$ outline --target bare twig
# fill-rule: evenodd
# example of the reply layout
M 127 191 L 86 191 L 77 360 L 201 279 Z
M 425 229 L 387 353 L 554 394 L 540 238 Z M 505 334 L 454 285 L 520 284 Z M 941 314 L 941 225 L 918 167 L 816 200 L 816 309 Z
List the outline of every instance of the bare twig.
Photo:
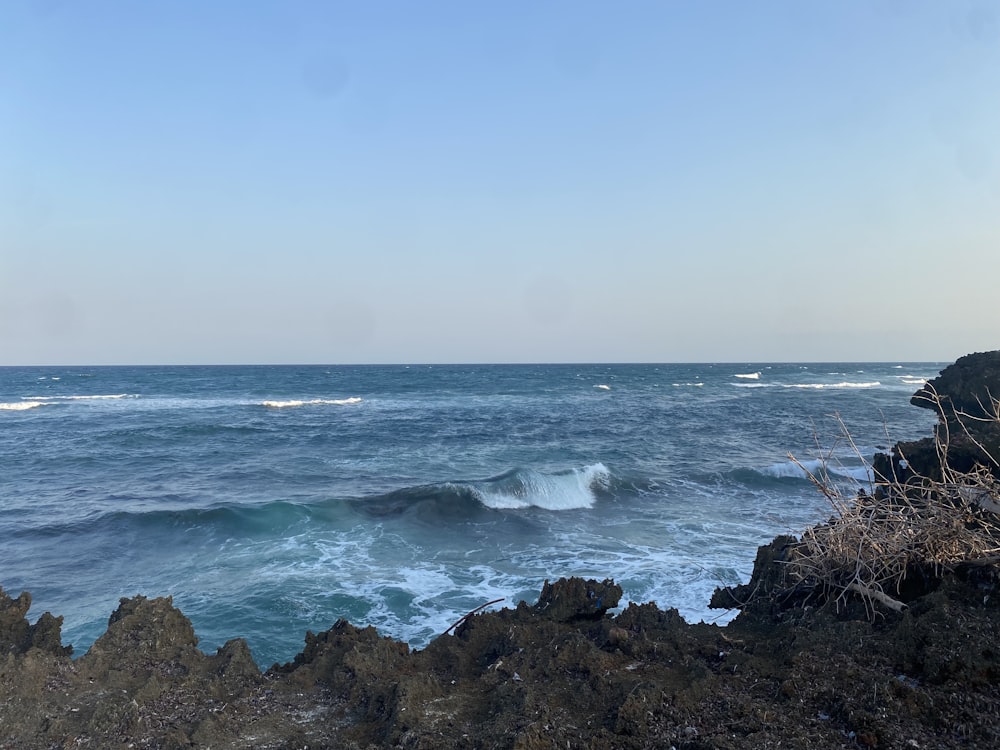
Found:
M 919 568 L 936 574 L 960 565 L 980 565 L 1000 562 L 1000 493 L 997 481 L 988 467 L 979 465 L 971 471 L 956 471 L 949 463 L 950 422 L 959 425 L 969 440 L 996 464 L 998 462 L 970 432 L 964 420 L 969 417 L 939 395 L 930 384 L 920 397 L 933 403 L 941 419 L 935 434 L 935 451 L 940 463 L 940 479 L 918 475 L 905 484 L 897 477 L 884 477 L 877 493 L 858 492 L 851 498 L 831 480 L 827 465 L 830 452 L 820 458 L 820 469 L 810 470 L 793 456 L 788 456 L 831 503 L 836 514 L 827 523 L 814 526 L 804 531 L 796 554 L 787 564 L 786 574 L 794 586 L 803 582 L 825 592 L 839 606 L 850 592 L 861 596 L 871 617 L 876 615 L 875 603 L 898 612 L 906 605 L 886 592 L 890 587 L 899 593 L 906 576 Z M 866 467 L 871 483 L 873 474 L 839 415 L 835 415 L 842 435 Z M 991 409 L 983 408 L 1000 426 L 1000 403 L 989 396 Z
M 499 598 L 483 604 L 477 607 L 464 615 L 445 630 L 441 635 L 446 635 L 470 617 L 485 608 L 494 604 L 504 601 L 503 597 Z

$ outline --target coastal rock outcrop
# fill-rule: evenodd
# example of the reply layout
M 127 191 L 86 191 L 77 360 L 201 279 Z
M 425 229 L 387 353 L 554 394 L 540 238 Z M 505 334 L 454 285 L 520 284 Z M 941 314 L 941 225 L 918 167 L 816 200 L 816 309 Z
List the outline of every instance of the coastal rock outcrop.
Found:
M 1000 350 L 965 355 L 941 371 L 939 376 L 929 381 L 911 397 L 910 404 L 935 411 L 939 420 L 934 436 L 915 441 L 897 443 L 890 454 L 877 454 L 872 466 L 882 482 L 905 484 L 925 478 L 936 482 L 945 479 L 942 469 L 942 455 L 946 456 L 945 469 L 961 474 L 969 473 L 980 467 L 1000 481 Z
M 341 620 L 322 634 L 307 634 L 305 648 L 293 661 L 260 674 L 242 640 L 230 641 L 213 656 L 200 652 L 190 622 L 166 599 L 128 598 L 111 617 L 108 630 L 87 654 L 74 662 L 67 653 L 34 647 L 9 652 L 0 663 L 0 748 L 107 747 L 111 748 L 539 748 L 673 748 L 695 750 L 771 747 L 963 748 L 1000 746 L 1000 598 L 988 578 L 954 575 L 902 613 L 889 613 L 873 623 L 853 612 L 826 607 L 747 608 L 727 627 L 686 623 L 675 610 L 631 602 L 622 612 L 564 618 L 538 604 L 475 614 L 421 651 Z M 0 596 L 0 623 L 23 634 L 27 598 Z M 552 585 L 558 598 L 590 591 L 613 583 L 566 579 Z M 760 555 L 753 577 L 763 587 L 776 583 L 774 554 Z
M 56 655 L 69 655 L 72 651 L 72 647 L 63 647 L 61 643 L 61 629 L 63 617 L 55 617 L 46 611 L 33 625 L 25 617 L 31 606 L 31 595 L 27 592 L 22 592 L 17 599 L 13 599 L 0 588 L 0 654 L 23 654 L 32 649 L 39 649 L 44 652 Z

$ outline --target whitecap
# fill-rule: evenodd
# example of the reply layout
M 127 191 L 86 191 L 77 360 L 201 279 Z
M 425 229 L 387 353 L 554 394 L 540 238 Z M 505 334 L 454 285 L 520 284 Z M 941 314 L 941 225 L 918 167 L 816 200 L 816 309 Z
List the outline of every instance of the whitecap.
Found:
M 596 384 L 593 388 L 602 390 L 609 391 L 611 390 L 611 386 L 606 384 Z
M 4 402 L 0 403 L 0 411 L 24 411 L 44 405 L 43 402 L 36 400 L 29 400 L 31 401 L 11 402 Z
M 68 401 L 101 400 L 116 400 L 134 398 L 139 398 L 138 394 L 126 394 L 109 394 L 87 395 L 40 396 L 33 396 L 23 397 L 27 400 L 53 402 Z
M 803 478 L 807 477 L 807 472 L 814 474 L 822 470 L 823 465 L 823 461 L 816 459 L 812 460 L 802 461 L 801 464 L 789 461 L 773 464 L 757 471 L 762 474 L 777 478 Z
M 752 373 L 742 373 L 734 374 L 734 377 L 744 379 L 758 380 L 762 374 L 759 372 L 754 372 Z
M 359 397 L 352 397 L 343 399 L 322 399 L 300 400 L 267 400 L 259 403 L 262 406 L 272 408 L 281 408 L 298 407 L 310 405 L 348 405 L 361 403 L 363 399 Z
M 471 489 L 479 501 L 485 506 L 496 509 L 520 509 L 535 507 L 550 510 L 565 510 L 591 508 L 596 501 L 595 488 L 608 486 L 611 475 L 605 464 L 597 463 L 567 472 L 548 474 L 528 469 L 520 469 L 490 480 L 470 484 Z
M 881 386 L 880 381 L 860 382 L 852 382 L 846 381 L 838 383 L 805 383 L 789 384 L 782 386 L 787 388 L 810 389 L 838 389 L 861 388 L 873 388 Z
M 809 474 L 819 476 L 825 473 L 831 475 L 852 479 L 861 482 L 869 482 L 873 480 L 871 469 L 867 466 L 856 466 L 850 467 L 832 463 L 821 459 L 812 459 L 796 463 L 791 461 L 773 464 L 757 471 L 762 474 L 777 478 L 807 478 Z

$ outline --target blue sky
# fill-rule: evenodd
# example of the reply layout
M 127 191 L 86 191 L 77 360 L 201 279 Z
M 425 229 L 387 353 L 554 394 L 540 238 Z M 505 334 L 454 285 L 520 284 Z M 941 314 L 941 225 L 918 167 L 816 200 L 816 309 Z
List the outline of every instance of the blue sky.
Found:
M 0 5 L 0 364 L 387 362 L 948 360 L 970 351 L 1000 348 L 1000 5 L 992 2 L 533 2 L 148 2 L 9 0 Z

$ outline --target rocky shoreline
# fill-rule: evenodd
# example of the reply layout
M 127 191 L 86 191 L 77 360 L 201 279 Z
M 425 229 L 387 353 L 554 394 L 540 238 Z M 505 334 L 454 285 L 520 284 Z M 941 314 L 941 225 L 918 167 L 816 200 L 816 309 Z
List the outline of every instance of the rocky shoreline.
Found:
M 749 584 L 715 592 L 713 605 L 742 610 L 729 625 L 687 624 L 675 610 L 631 603 L 615 616 L 622 590 L 612 581 L 565 579 L 544 586 L 537 604 L 470 615 L 421 651 L 342 620 L 323 633 L 307 633 L 303 650 L 292 662 L 261 671 L 242 638 L 229 641 L 213 655 L 201 652 L 191 623 L 168 599 L 124 598 L 103 635 L 76 660 L 61 642 L 61 618 L 45 613 L 31 624 L 27 592 L 15 598 L 0 590 L 0 748 L 676 748 L 682 750 L 754 748 L 1000 748 L 1000 576 L 995 559 L 977 559 L 943 567 L 915 564 L 897 593 L 904 606 L 896 611 L 856 595 L 832 597 L 821 581 L 791 580 L 785 575 L 801 541 L 782 536 L 760 549 Z M 983 364 L 981 391 L 1000 395 L 996 352 L 959 360 L 963 367 Z M 880 464 L 887 471 L 916 472 L 898 448 Z M 972 441 L 990 459 L 990 442 Z

